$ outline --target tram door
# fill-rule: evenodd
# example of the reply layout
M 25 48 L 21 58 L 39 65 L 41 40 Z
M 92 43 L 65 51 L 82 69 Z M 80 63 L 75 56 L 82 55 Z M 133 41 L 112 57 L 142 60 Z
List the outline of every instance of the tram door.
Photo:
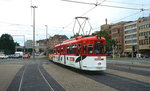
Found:
M 64 54 L 64 64 L 66 64 L 66 50 L 67 52 L 66 47 L 62 48 L 65 50 L 63 50 Z
M 64 55 L 64 64 L 66 64 L 66 55 Z

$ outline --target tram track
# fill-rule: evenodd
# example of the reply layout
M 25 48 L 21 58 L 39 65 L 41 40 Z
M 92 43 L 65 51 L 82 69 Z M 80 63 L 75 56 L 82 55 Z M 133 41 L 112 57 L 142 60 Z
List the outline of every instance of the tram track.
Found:
M 42 67 L 42 64 L 35 63 L 37 64 L 28 64 L 24 65 L 16 75 L 15 77 L 7 89 L 7 91 L 34 91 L 38 90 L 41 91 L 64 91 L 64 89 L 52 78 L 51 77 L 51 76 L 46 73 Z M 50 79 L 52 80 L 49 80 Z M 58 86 L 55 86 L 56 85 Z
M 128 70 L 128 64 L 123 65 L 123 64 L 120 65 L 108 64 L 108 68 L 106 71 L 100 72 L 94 72 L 84 71 L 64 66 L 59 64 L 55 64 L 51 62 L 49 62 L 45 60 L 42 62 L 39 60 L 35 61 L 28 60 L 28 62 L 23 63 L 24 65 L 18 72 L 8 87 L 6 91 L 54 91 L 66 91 L 64 90 L 70 91 L 74 90 L 75 91 L 100 91 L 98 90 L 107 91 L 117 91 L 115 90 L 124 91 L 148 91 L 150 88 L 149 78 L 148 75 L 149 75 L 144 69 L 149 69 L 149 67 L 142 65 L 140 65 L 132 64 L 134 69 L 132 69 Z M 138 72 L 137 73 L 130 71 L 131 70 L 135 70 Z M 141 70 L 138 69 L 143 69 L 143 70 L 142 74 L 140 74 Z M 118 68 L 118 69 L 114 69 L 114 68 Z M 122 70 L 123 69 L 127 69 L 126 70 Z M 122 69 L 121 70 L 117 70 L 120 69 Z
M 51 90 L 51 91 L 55 91 L 54 90 L 45 77 L 39 67 L 39 66 L 38 64 L 38 69 L 40 73 L 44 80 L 47 84 Z
M 22 82 L 23 82 L 24 75 L 26 68 L 27 67 L 25 67 L 22 74 L 20 82 L 18 91 L 21 91 Z

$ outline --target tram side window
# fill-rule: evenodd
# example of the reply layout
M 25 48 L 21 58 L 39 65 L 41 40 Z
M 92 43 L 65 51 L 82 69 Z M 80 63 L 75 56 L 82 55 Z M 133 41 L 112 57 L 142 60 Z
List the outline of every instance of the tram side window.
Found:
M 77 49 L 76 45 L 71 45 L 67 47 L 67 54 L 76 54 L 76 47 Z
M 93 46 L 94 45 L 90 44 L 88 46 L 88 54 L 93 54 Z
M 83 54 L 86 54 L 86 45 L 83 45 Z
M 76 45 L 72 45 L 72 54 L 76 54 L 76 47 L 77 49 Z
M 97 54 L 104 54 L 105 52 L 105 50 L 104 45 L 96 44 L 94 46 L 94 53 Z
M 67 48 L 67 54 L 70 54 L 70 49 L 68 45 Z
M 63 47 L 60 48 L 61 54 L 63 54 Z

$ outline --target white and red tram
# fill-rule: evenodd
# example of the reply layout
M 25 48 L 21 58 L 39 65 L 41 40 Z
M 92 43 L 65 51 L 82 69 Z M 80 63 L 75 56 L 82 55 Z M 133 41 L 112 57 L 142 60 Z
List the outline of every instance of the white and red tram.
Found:
M 50 58 L 53 62 L 55 62 L 69 66 L 79 69 L 84 70 L 93 71 L 97 71 L 106 70 L 106 60 L 105 47 L 106 41 L 104 37 L 97 35 L 95 36 L 88 37 L 78 36 L 78 37 L 67 40 L 62 43 L 55 46 L 54 47 L 52 50 L 53 50 L 53 52 L 49 54 Z

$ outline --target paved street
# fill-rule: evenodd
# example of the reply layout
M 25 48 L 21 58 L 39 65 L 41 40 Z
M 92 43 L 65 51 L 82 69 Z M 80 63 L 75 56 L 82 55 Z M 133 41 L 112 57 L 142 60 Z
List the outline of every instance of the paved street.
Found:
M 88 72 L 82 71 L 68 67 L 51 62 L 46 59 L 38 59 L 34 60 L 30 59 L 0 59 L 0 85 L 0 91 L 66 91 L 117 91 L 148 91 L 150 88 L 150 65 L 148 61 L 139 62 L 137 62 L 141 60 L 130 61 L 126 60 L 116 60 L 118 61 L 112 60 L 108 60 L 107 66 L 108 66 L 106 71 L 102 72 Z

